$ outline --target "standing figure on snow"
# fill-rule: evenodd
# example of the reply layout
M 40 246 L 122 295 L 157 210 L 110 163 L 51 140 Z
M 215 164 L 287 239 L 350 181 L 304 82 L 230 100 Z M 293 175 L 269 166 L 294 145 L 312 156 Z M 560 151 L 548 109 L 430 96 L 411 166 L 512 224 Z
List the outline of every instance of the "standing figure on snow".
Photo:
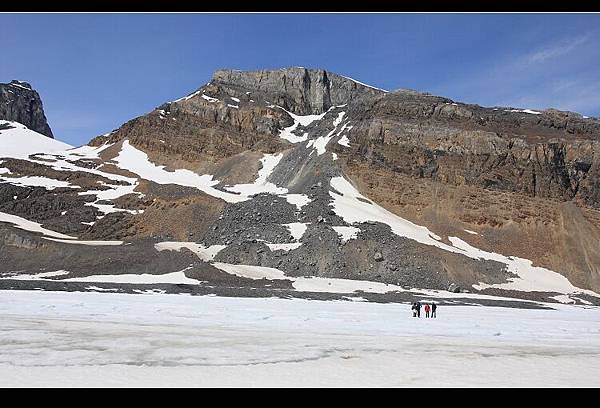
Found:
M 413 317 L 417 317 L 417 308 L 416 303 L 413 303 L 411 309 L 413 313 Z
M 426 313 L 425 317 L 428 318 L 429 318 L 430 310 L 430 306 L 429 304 L 425 304 L 425 315 Z
M 432 301 L 431 308 L 431 317 L 434 318 L 436 317 L 436 313 L 437 305 L 433 302 Z
M 421 304 L 422 303 L 418 302 L 416 303 L 417 317 L 420 318 Z

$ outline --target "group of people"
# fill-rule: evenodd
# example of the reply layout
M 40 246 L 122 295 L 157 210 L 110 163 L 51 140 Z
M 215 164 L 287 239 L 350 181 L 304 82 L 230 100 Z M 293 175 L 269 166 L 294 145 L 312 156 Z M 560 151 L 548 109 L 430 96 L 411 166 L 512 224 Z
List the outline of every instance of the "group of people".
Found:
M 435 318 L 436 316 L 436 312 L 437 306 L 433 301 L 431 304 L 427 303 L 424 304 L 425 317 L 428 318 Z M 420 318 L 421 314 L 421 309 L 422 305 L 421 302 L 416 302 L 412 304 L 413 317 L 417 317 Z

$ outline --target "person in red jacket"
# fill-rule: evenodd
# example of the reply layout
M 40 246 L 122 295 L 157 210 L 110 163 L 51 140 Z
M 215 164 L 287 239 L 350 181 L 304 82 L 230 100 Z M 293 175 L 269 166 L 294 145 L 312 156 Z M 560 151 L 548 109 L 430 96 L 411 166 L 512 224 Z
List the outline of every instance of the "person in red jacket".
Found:
M 424 317 L 429 318 L 430 310 L 430 306 L 429 304 L 425 304 L 425 312 L 426 316 Z

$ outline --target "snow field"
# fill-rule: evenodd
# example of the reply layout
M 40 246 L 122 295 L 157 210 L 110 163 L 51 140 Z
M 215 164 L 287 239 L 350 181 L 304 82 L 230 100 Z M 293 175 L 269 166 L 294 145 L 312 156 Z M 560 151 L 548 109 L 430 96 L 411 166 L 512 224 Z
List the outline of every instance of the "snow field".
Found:
M 557 310 L 531 310 L 485 307 L 451 306 L 438 308 L 438 319 L 410 318 L 410 305 L 356 302 L 204 297 L 176 295 L 129 295 L 106 293 L 82 293 L 1 291 L 0 301 L 0 386 L 140 386 L 144 387 L 269 386 L 322 387 L 391 386 L 540 386 L 544 387 L 597 386 L 600 373 L 600 313 L 598 308 L 559 306 Z

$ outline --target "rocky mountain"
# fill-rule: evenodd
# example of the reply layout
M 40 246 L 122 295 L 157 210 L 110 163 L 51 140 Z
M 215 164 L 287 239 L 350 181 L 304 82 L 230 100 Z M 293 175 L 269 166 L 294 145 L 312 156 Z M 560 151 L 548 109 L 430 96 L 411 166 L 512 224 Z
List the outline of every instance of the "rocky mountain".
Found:
M 183 98 L 166 103 L 75 150 L 56 145 L 41 148 L 33 141 L 9 152 L 4 141 L 17 140 L 16 132 L 33 132 L 29 127 L 0 130 L 0 287 L 18 288 L 44 284 L 55 289 L 84 290 L 84 282 L 104 283 L 104 290 L 139 290 L 140 276 L 150 276 L 155 290 L 201 293 L 242 293 L 251 296 L 358 296 L 376 300 L 405 299 L 434 290 L 471 293 L 451 296 L 497 295 L 534 300 L 600 304 L 600 158 L 600 120 L 569 112 L 501 107 L 486 108 L 409 90 L 388 92 L 330 72 L 298 68 L 249 72 L 222 70 L 215 72 L 210 82 Z
M 0 83 L 0 120 L 18 122 L 30 129 L 53 139 L 53 134 L 45 116 L 41 99 L 37 91 L 34 90 L 29 83 L 22 81 L 14 80 L 7 84 Z

